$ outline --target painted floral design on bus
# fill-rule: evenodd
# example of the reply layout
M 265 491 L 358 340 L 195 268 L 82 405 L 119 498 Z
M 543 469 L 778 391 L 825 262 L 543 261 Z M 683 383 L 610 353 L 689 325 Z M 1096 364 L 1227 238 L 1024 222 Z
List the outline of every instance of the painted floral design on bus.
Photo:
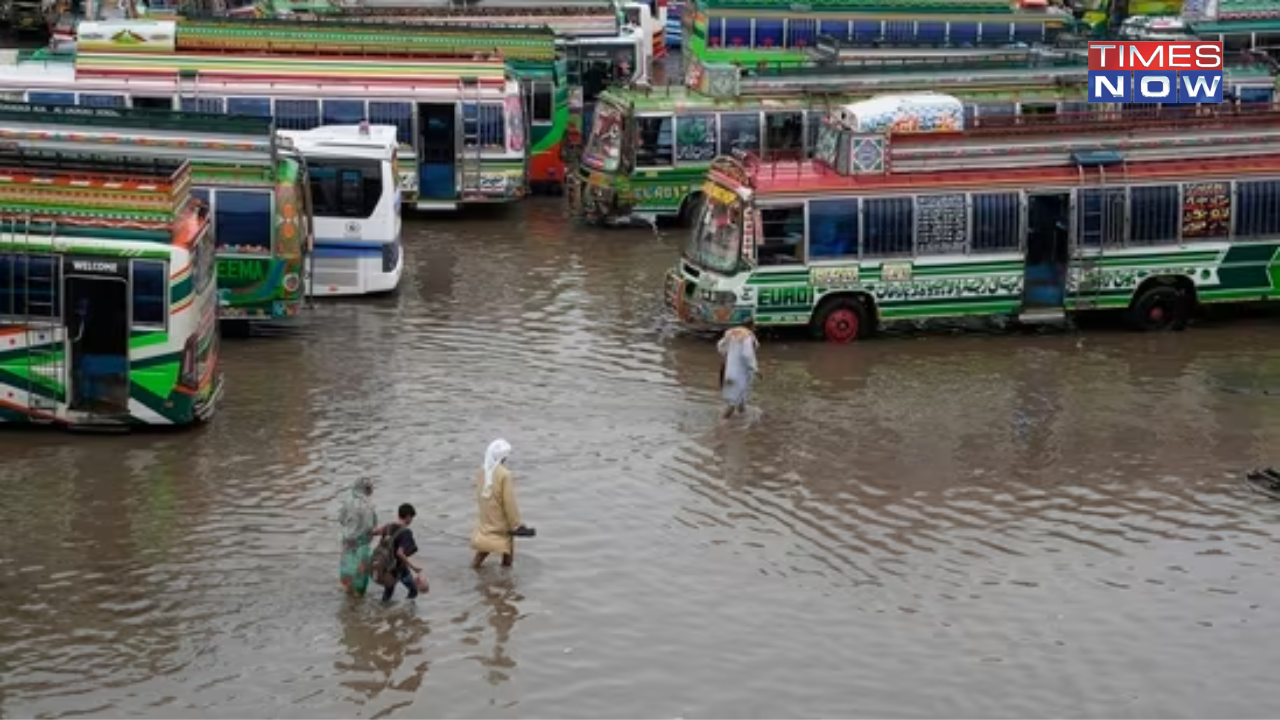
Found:
M 508 149 L 512 152 L 520 152 L 524 150 L 526 144 L 522 104 L 520 97 L 508 96 L 504 101 L 506 113 L 506 130 L 508 141 Z

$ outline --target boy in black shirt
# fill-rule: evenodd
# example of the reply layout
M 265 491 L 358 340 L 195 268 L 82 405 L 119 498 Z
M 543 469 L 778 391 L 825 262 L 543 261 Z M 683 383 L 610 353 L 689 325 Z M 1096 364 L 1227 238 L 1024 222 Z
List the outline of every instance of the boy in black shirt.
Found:
M 416 515 L 416 510 L 410 503 L 401 504 L 398 510 L 399 523 L 390 523 L 374 531 L 378 535 L 393 535 L 393 549 L 397 562 L 397 569 L 400 583 L 408 589 L 408 599 L 417 598 L 421 584 L 423 592 L 427 591 L 427 582 L 422 576 L 423 568 L 409 560 L 418 550 L 412 532 L 408 527 Z M 397 586 L 393 584 L 385 587 L 382 601 L 387 602 L 391 600 Z

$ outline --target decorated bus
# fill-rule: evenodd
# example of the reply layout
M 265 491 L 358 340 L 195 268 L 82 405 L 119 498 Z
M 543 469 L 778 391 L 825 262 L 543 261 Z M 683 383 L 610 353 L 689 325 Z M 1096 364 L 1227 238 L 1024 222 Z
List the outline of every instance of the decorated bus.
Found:
M 707 61 L 755 63 L 761 60 L 804 60 L 820 36 L 829 36 L 856 45 L 885 47 L 927 44 L 942 47 L 1006 46 L 1012 43 L 1052 44 L 1064 30 L 1071 27 L 1075 19 L 1065 11 L 1051 7 L 1024 8 L 1005 0 L 928 0 L 924 3 L 895 0 L 874 3 L 846 0 L 817 0 L 801 5 L 782 0 L 692 0 L 684 7 L 683 57 Z
M 11 145 L 0 149 L 0 341 L 0 422 L 94 428 L 126 428 L 139 425 L 190 425 L 213 416 L 223 387 L 218 360 L 218 304 L 214 249 L 206 207 L 190 195 L 193 174 L 187 161 L 155 159 L 35 158 Z
M 274 118 L 278 128 L 299 130 L 365 121 L 397 127 L 402 149 L 399 163 L 405 204 L 420 210 L 452 209 L 464 204 L 512 202 L 526 195 L 527 186 L 527 134 L 519 83 L 499 57 L 479 57 L 465 49 L 475 36 L 457 29 L 392 36 L 384 32 L 322 32 L 281 21 L 227 20 L 207 23 L 126 21 L 80 24 L 75 54 L 63 63 L 58 55 L 24 56 L 10 67 L 0 67 L 0 92 L 55 93 L 64 98 L 68 92 L 93 94 L 102 105 L 198 111 Z
M 709 172 L 697 221 L 666 281 L 666 304 L 689 326 L 721 328 L 752 319 L 761 326 L 796 326 L 835 343 L 865 338 L 887 323 L 928 319 L 1003 318 L 1027 324 L 1064 323 L 1076 312 L 1122 310 L 1137 329 L 1181 330 L 1200 304 L 1280 299 L 1280 112 L 1212 107 L 1160 118 L 1113 108 L 1104 114 L 965 129 L 961 100 L 940 93 L 878 97 L 836 109 L 822 126 L 813 160 L 764 161 L 752 153 L 718 158 Z
M 279 320 L 296 316 L 303 304 L 307 255 L 312 244 L 311 203 L 305 165 L 292 151 L 277 148 L 270 118 L 234 117 L 76 105 L 77 100 L 92 102 L 92 96 L 72 97 L 67 104 L 0 102 L 0 141 L 16 143 L 28 153 L 46 155 L 85 154 L 97 157 L 191 159 L 195 194 L 210 207 L 211 236 L 216 247 L 221 316 L 225 320 Z M 36 96 L 36 100 L 68 100 Z
M 937 89 L 961 98 L 969 124 L 1023 117 L 1090 112 L 1097 108 L 1087 103 L 1087 68 L 1081 56 L 1011 49 L 977 62 L 961 57 L 954 61 L 900 64 L 890 60 L 815 67 L 785 67 L 750 70 L 732 66 L 694 64 L 686 87 L 611 90 L 602 96 L 580 165 L 571 177 L 569 199 L 572 214 L 587 222 L 605 224 L 625 223 L 632 217 L 689 222 L 712 158 L 738 150 L 762 152 L 771 157 L 808 157 L 816 146 L 816 130 L 830 105 L 864 99 L 877 94 Z M 1276 79 L 1267 65 L 1230 65 L 1227 90 L 1257 106 L 1274 105 Z
M 380 33 L 394 41 L 416 36 L 415 42 L 437 45 L 446 40 L 458 52 L 492 51 L 501 56 L 521 83 L 529 126 L 529 178 L 531 191 L 557 193 L 564 188 L 566 158 L 576 158 L 597 96 L 609 85 L 648 82 L 653 53 L 644 30 L 625 21 L 627 16 L 614 0 L 558 0 L 554 4 L 534 6 L 518 0 L 487 0 L 462 6 L 452 2 L 376 0 L 355 6 L 326 1 L 300 3 L 287 0 L 271 0 L 256 4 L 256 14 L 268 18 L 302 20 L 293 25 L 311 32 Z M 178 48 L 184 45 L 183 25 L 179 30 Z

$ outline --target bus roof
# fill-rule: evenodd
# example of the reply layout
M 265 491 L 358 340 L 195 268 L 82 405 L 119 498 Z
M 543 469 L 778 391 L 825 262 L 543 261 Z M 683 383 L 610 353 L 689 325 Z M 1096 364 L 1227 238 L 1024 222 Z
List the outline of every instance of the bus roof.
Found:
M 367 0 L 358 6 L 340 6 L 330 2 L 304 4 L 280 0 L 270 0 L 260 5 L 268 16 L 283 17 L 306 14 L 316 18 L 350 22 L 384 21 L 412 25 L 496 24 L 507 25 L 518 23 L 548 27 L 561 36 L 572 37 L 616 34 L 622 19 L 618 9 L 611 0 L 564 0 L 543 4 L 531 4 L 524 0 L 477 0 L 463 4 L 448 0 Z
M 65 225 L 158 232 L 152 239 L 173 242 L 192 215 L 189 192 L 182 190 L 191 186 L 191 166 L 187 160 L 148 158 L 118 158 L 104 159 L 74 154 L 29 155 L 15 142 L 0 147 L 0 216 L 28 218 L 35 224 L 55 222 Z M 85 192 L 110 191 L 101 196 L 110 206 L 84 204 Z M 41 196 L 38 204 L 32 201 L 31 188 L 38 188 Z
M 78 52 L 75 61 L 76 79 L 100 77 L 148 79 L 168 79 L 198 72 L 200 78 L 243 79 L 244 83 L 265 82 L 275 83 L 301 79 L 321 81 L 329 85 L 339 81 L 353 81 L 371 85 L 383 83 L 410 83 L 417 86 L 437 84 L 455 87 L 461 78 L 474 78 L 483 86 L 505 88 L 507 68 L 501 59 L 457 59 L 446 62 L 414 59 L 318 57 L 290 56 L 278 57 L 231 54 L 191 54 L 148 55 L 129 53 Z
M 462 14 L 489 14 L 485 10 L 513 10 L 522 13 L 532 12 L 542 14 L 577 13 L 615 14 L 618 10 L 614 0 L 551 0 L 531 6 L 528 0 L 473 0 L 465 4 Z M 404 9 L 416 11 L 437 11 L 444 10 L 459 13 L 459 6 L 456 0 L 364 0 L 362 4 L 363 8 L 382 9 Z
M 645 87 L 612 87 L 601 94 L 600 101 L 633 108 L 637 112 L 678 112 L 682 114 L 739 109 L 757 110 L 763 107 L 802 108 L 827 99 L 858 99 L 881 93 L 938 90 L 965 98 L 976 96 L 997 101 L 1017 102 L 1020 96 L 1037 91 L 1059 92 L 1075 87 L 1079 92 L 1086 88 L 1087 67 L 1070 62 L 1035 66 L 994 63 L 947 63 L 936 65 L 884 65 L 877 71 L 825 74 L 800 68 L 800 76 L 790 76 L 782 72 L 760 76 L 750 91 L 721 97 L 714 97 L 680 85 Z M 1270 86 L 1280 84 L 1269 65 L 1227 66 L 1225 73 L 1226 84 L 1263 81 Z
M 532 60 L 553 60 L 555 56 L 555 33 L 544 25 L 482 24 L 415 24 L 348 21 L 340 17 L 330 20 L 231 18 L 196 18 L 182 22 L 118 20 L 80 23 L 77 29 L 77 51 L 112 52 L 126 49 L 132 54 L 164 54 L 188 52 L 298 54 L 324 56 L 458 58 L 485 55 Z M 139 40 L 126 48 L 118 38 L 125 33 Z
M 1035 18 L 1036 16 L 1068 21 L 1072 16 L 1049 12 L 1045 9 L 1024 9 L 1015 7 L 1009 0 L 816 0 L 800 5 L 790 0 L 696 0 L 697 9 L 701 11 L 714 11 L 729 10 L 777 12 L 793 15 L 827 12 L 856 13 L 879 15 L 901 15 L 908 14 L 912 16 L 945 15 L 999 14 Z
M 716 159 L 710 175 L 729 185 L 749 187 L 758 195 L 821 195 L 977 185 L 1011 187 L 1032 182 L 1104 177 L 1130 180 L 1180 174 L 1193 178 L 1214 172 L 1280 170 L 1280 112 L 1267 110 L 1208 117 L 1155 118 L 1138 112 L 1127 112 L 1121 119 L 1095 114 L 1074 118 L 1062 116 L 1041 122 L 1027 122 L 1028 118 L 993 123 L 960 132 L 892 133 L 892 142 L 883 142 L 887 134 L 870 134 L 880 149 L 880 160 L 864 169 L 834 169 L 824 161 L 763 162 L 753 156 Z M 868 138 L 866 133 L 850 135 L 849 140 Z
M 329 125 L 309 130 L 279 130 L 278 135 L 304 155 L 312 154 L 335 155 L 346 157 L 361 157 L 388 161 L 396 156 L 399 146 L 396 127 L 385 125 L 354 125 Z
M 327 55 L 345 54 L 448 57 L 481 53 L 492 53 L 506 58 L 532 60 L 553 60 L 555 56 L 555 33 L 544 25 L 478 24 L 415 24 L 367 22 L 345 22 L 341 19 L 316 21 L 280 19 L 221 19 L 184 22 L 179 25 L 176 48 L 180 50 L 218 50 L 282 52 L 315 52 Z

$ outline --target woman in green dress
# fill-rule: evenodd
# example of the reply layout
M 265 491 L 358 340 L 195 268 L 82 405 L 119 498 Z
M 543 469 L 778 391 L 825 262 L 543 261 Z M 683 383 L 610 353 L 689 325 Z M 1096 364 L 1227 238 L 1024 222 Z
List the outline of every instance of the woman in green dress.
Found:
M 371 501 L 373 486 L 371 479 L 361 478 L 354 482 L 345 498 L 339 513 L 339 520 L 342 530 L 342 552 L 340 564 L 340 581 L 348 593 L 356 597 L 363 597 L 367 589 L 371 574 L 371 563 L 372 549 L 370 543 L 377 524 L 376 512 Z

